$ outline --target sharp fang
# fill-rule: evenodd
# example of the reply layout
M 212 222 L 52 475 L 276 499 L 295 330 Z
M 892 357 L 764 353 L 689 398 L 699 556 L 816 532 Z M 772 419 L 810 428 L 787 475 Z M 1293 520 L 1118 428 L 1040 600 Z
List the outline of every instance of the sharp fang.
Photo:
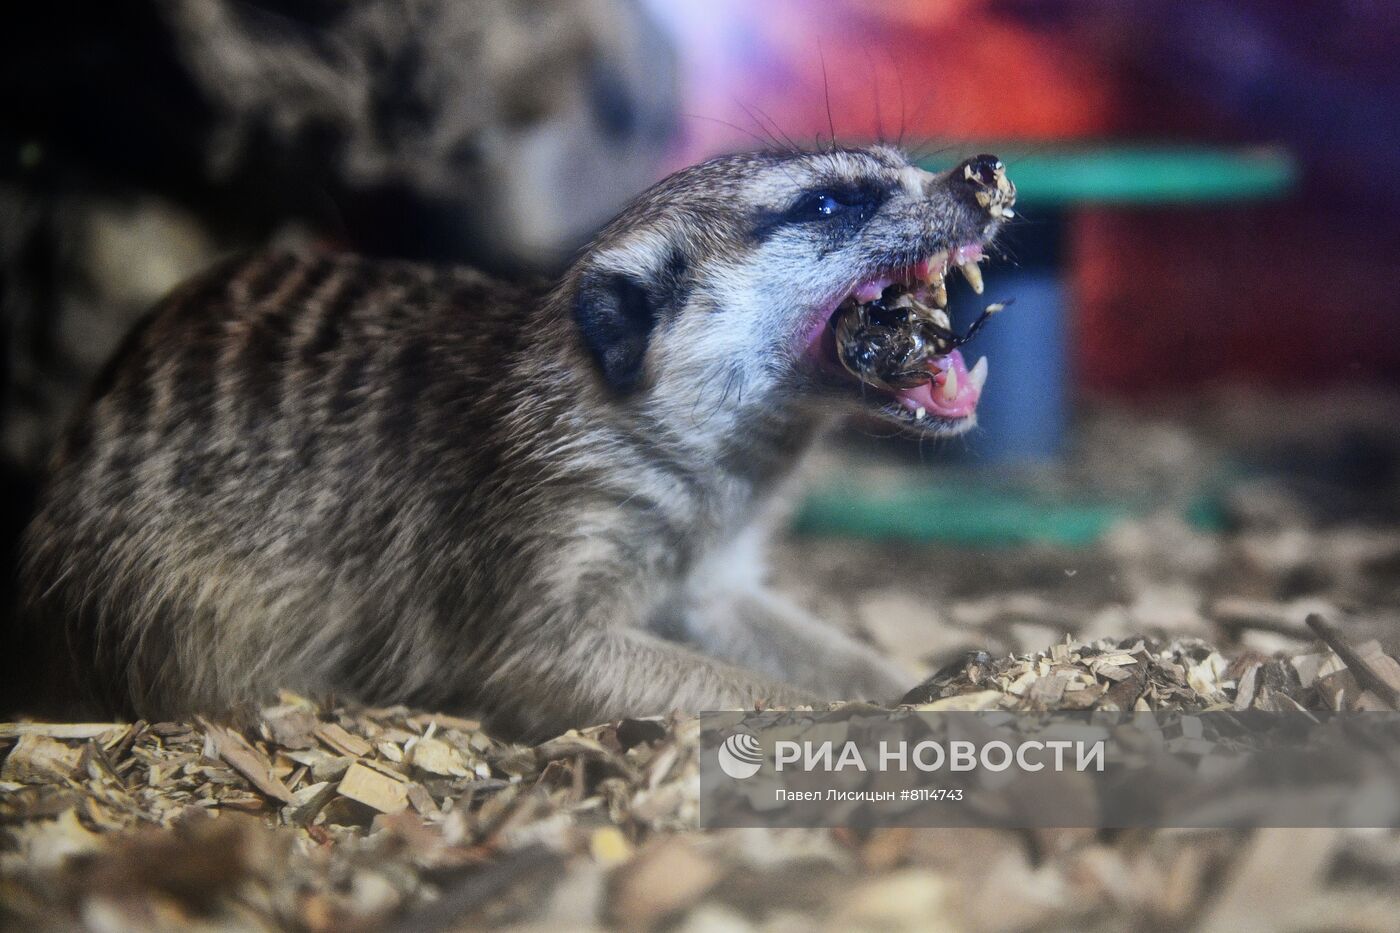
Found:
M 966 262 L 957 266 L 965 277 L 975 293 L 982 294 L 984 289 L 983 278 L 980 269 L 975 262 Z
M 988 358 L 982 355 L 968 373 L 968 380 L 976 390 L 980 393 L 985 384 L 988 372 Z
M 941 278 L 933 284 L 933 298 L 936 305 L 940 308 L 946 308 L 948 303 L 948 296 L 945 282 Z
M 918 419 L 923 419 L 926 415 L 926 410 L 924 406 L 919 406 L 915 411 L 915 417 Z
M 951 321 L 947 313 L 941 309 L 929 309 L 929 315 L 933 323 L 946 330 L 951 328 Z
M 928 262 L 926 283 L 931 284 L 935 284 L 942 280 L 947 265 L 948 255 L 947 251 L 940 251 L 929 257 Z
M 950 364 L 945 374 L 945 380 L 941 390 L 941 394 L 944 399 L 948 401 L 953 401 L 957 397 L 959 386 L 957 370 Z

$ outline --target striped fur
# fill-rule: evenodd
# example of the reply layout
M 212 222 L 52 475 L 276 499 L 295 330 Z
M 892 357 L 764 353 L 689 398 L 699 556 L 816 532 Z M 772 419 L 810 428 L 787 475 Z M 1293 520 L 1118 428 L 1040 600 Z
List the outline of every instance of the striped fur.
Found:
M 503 730 L 531 735 L 626 714 L 849 696 L 891 699 L 905 675 L 891 663 L 763 590 L 762 538 L 792 468 L 819 431 L 855 402 L 812 379 L 793 352 L 794 335 L 835 291 L 909 251 L 989 233 L 940 176 L 906 192 L 908 165 L 890 149 L 734 157 L 691 168 L 647 193 L 597 239 L 559 283 L 530 287 L 502 284 L 474 272 L 330 255 L 262 254 L 215 269 L 171 295 L 127 340 L 59 454 L 24 546 L 26 621 L 96 706 L 152 717 L 242 708 L 280 688 L 482 712 Z M 652 306 L 637 383 L 621 390 L 600 373 L 596 347 L 580 335 L 579 303 L 589 281 L 637 280 Z M 757 234 L 773 211 L 834 173 L 881 179 L 903 192 L 844 242 L 802 228 Z

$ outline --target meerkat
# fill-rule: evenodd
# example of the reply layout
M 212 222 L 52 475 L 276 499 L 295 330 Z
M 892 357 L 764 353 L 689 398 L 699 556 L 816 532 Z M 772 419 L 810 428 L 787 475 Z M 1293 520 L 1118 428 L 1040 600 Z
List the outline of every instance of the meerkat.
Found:
M 968 367 L 956 349 L 926 359 L 927 379 L 884 389 L 860 383 L 837 356 L 832 318 L 895 291 L 935 297 L 954 266 L 980 288 L 978 265 L 1015 197 L 996 158 L 983 155 L 937 175 L 882 146 L 724 156 L 680 171 L 647 190 L 601 231 L 558 281 L 533 287 L 501 283 L 476 272 L 329 254 L 266 254 L 230 262 L 177 290 L 130 335 L 59 452 L 25 540 L 21 574 L 27 624 L 64 650 L 61 665 L 104 709 L 153 718 L 248 708 L 278 689 L 472 712 L 502 733 L 531 737 L 625 716 L 846 699 L 894 701 L 914 678 L 891 660 L 766 589 L 763 548 L 794 468 L 815 439 L 839 417 L 863 409 L 924 435 L 953 435 L 972 427 L 988 364 Z

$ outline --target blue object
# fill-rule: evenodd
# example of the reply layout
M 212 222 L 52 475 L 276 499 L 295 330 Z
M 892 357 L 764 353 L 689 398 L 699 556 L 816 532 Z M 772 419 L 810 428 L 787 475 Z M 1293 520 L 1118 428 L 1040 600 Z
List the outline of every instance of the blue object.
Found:
M 1047 461 L 1058 455 L 1068 428 L 1068 386 L 1072 384 L 1067 343 L 1068 320 L 1066 287 L 1053 269 L 1046 267 L 1023 269 L 991 267 L 987 275 L 987 295 L 977 296 L 982 304 L 1014 298 L 1006 310 L 991 319 L 965 351 L 970 366 L 982 354 L 990 361 L 987 389 L 978 406 L 978 428 L 969 434 L 965 449 L 976 459 L 1007 464 Z M 956 313 L 959 321 L 972 319 L 978 307 L 973 306 L 966 315 Z

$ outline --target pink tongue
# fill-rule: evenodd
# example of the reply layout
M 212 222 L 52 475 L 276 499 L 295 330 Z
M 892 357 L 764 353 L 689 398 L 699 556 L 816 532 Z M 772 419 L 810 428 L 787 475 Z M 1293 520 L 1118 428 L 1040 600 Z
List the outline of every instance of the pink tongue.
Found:
M 954 350 L 947 355 L 930 361 L 930 369 L 935 374 L 932 382 L 898 392 L 895 398 L 912 412 L 922 407 L 930 414 L 951 418 L 963 418 L 975 412 L 981 391 L 973 385 L 968 375 L 968 370 L 960 351 Z M 957 385 L 956 391 L 951 399 L 945 397 L 944 392 L 949 371 L 955 374 Z

